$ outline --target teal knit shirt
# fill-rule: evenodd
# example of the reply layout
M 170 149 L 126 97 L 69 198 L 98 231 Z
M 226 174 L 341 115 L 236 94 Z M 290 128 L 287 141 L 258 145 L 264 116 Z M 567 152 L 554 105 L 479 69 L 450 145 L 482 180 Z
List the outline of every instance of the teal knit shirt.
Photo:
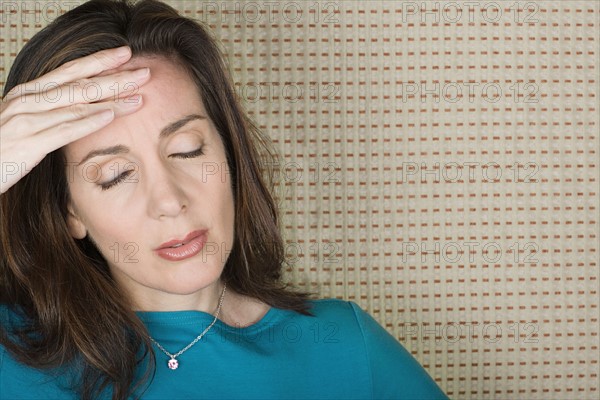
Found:
M 166 367 L 169 357 L 154 346 L 157 362 L 156 373 L 143 392 L 138 393 L 142 399 L 178 400 L 183 399 L 448 399 L 423 368 L 399 342 L 354 302 L 335 299 L 311 300 L 313 317 L 286 310 L 271 308 L 260 321 L 248 327 L 232 327 L 218 320 L 203 338 L 178 358 L 179 366 L 175 371 Z M 19 364 L 0 346 L 0 400 L 25 399 L 76 399 L 75 395 L 67 389 L 60 374 L 48 374 Z M 138 316 L 144 321 L 152 337 L 171 353 L 176 353 L 187 345 L 213 321 L 214 317 L 208 313 L 197 311 L 179 311 L 175 312 L 138 312 Z M 6 321 L 8 310 L 0 307 Z

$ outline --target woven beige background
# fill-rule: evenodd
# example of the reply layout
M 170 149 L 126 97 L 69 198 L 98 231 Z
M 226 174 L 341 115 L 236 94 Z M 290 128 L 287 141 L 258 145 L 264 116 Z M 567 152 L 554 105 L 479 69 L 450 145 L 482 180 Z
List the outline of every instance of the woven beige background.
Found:
M 188 16 L 208 23 L 223 42 L 247 109 L 274 141 L 283 157 L 280 192 L 290 264 L 287 274 L 294 282 L 318 291 L 321 296 L 354 300 L 373 315 L 411 351 L 450 397 L 458 399 L 590 399 L 599 397 L 599 209 L 599 1 L 476 1 L 472 2 L 344 1 L 167 1 Z M 1 1 L 0 78 L 2 86 L 15 55 L 34 32 L 81 1 Z

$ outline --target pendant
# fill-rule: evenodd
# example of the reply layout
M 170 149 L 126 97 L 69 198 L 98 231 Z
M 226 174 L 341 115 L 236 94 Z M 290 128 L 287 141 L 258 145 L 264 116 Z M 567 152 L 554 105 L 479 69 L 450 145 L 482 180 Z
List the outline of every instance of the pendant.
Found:
M 178 367 L 178 362 L 175 358 L 171 358 L 168 362 L 168 368 L 172 370 L 176 370 Z

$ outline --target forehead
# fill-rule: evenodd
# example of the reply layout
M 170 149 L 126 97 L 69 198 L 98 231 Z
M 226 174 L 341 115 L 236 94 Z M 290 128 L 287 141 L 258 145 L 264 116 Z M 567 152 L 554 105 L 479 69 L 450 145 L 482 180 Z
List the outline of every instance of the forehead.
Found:
M 125 63 L 115 68 L 103 71 L 97 76 L 103 76 L 122 71 L 139 69 L 137 68 L 149 67 L 158 71 L 167 70 L 174 72 L 184 73 L 183 67 L 172 59 L 162 55 L 142 55 L 138 56 L 134 56 Z
M 192 78 L 182 66 L 174 61 L 163 56 L 137 56 L 116 68 L 104 71 L 96 76 L 105 76 L 122 72 L 131 71 L 146 67 L 150 67 L 150 73 L 151 77 L 148 82 L 137 89 L 136 93 L 142 94 L 156 94 L 152 91 L 157 88 L 165 94 L 173 93 L 178 94 L 178 97 L 187 93 L 178 93 L 182 87 L 187 88 L 196 88 Z M 115 76 L 115 81 L 110 88 L 112 95 L 119 94 L 119 96 L 126 91 L 137 85 L 133 82 L 119 81 Z
M 150 67 L 150 80 L 137 88 L 136 93 L 141 95 L 143 104 L 140 109 L 131 114 L 117 117 L 107 126 L 93 133 L 67 145 L 64 149 L 69 159 L 80 157 L 91 148 L 112 145 L 124 141 L 140 141 L 142 132 L 146 139 L 157 138 L 160 130 L 166 125 L 182 117 L 193 113 L 207 115 L 197 88 L 194 82 L 182 66 L 164 57 L 145 57 L 140 56 L 132 59 L 117 68 L 102 72 L 99 76 L 104 76 L 123 71 L 127 71 L 145 67 Z M 123 90 L 133 87 L 132 83 L 127 87 L 127 80 L 119 81 L 115 76 L 115 82 L 109 82 L 110 97 L 108 100 L 112 101 L 117 93 L 122 94 Z

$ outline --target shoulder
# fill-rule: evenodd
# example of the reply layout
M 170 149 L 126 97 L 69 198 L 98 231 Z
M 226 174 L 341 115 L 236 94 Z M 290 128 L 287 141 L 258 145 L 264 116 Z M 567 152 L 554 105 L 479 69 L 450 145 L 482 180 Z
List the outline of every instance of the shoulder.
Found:
M 334 323 L 350 335 L 346 335 L 346 339 L 353 339 L 359 342 L 363 346 L 368 345 L 371 341 L 381 339 L 381 334 L 387 339 L 386 335 L 391 336 L 378 322 L 355 302 L 334 298 L 324 298 L 310 301 L 311 306 L 310 310 L 318 320 L 324 322 L 328 321 Z
M 354 311 L 353 307 L 357 305 L 353 302 L 335 298 L 323 298 L 319 299 L 308 300 L 311 307 L 311 312 L 317 316 L 333 316 L 350 318 L 354 315 Z
M 356 340 L 363 342 L 367 339 L 371 339 L 378 334 L 387 333 L 381 325 L 355 302 L 334 298 L 323 298 L 309 301 L 311 307 L 310 311 L 317 320 L 324 322 L 331 322 L 348 331 L 353 331 Z
M 361 341 L 372 340 L 378 336 L 383 335 L 391 336 L 372 316 L 355 302 L 334 298 L 324 298 L 310 301 L 312 307 L 311 311 L 318 319 L 333 321 L 347 328 L 353 327 L 360 335 Z
M 334 321 L 342 329 L 346 332 L 345 339 L 345 348 L 352 348 L 355 354 L 362 354 L 361 358 L 367 366 L 371 382 L 373 398 L 418 399 L 447 399 L 447 397 L 427 372 L 403 345 L 368 313 L 353 301 L 346 301 L 338 299 L 321 299 L 312 301 L 314 314 L 322 320 Z
M 307 319 L 308 323 L 319 323 L 321 327 L 330 327 L 339 332 L 341 338 L 349 345 L 353 342 L 363 342 L 363 337 L 359 315 L 364 312 L 355 302 L 334 298 L 323 298 L 308 301 L 311 307 L 309 311 L 315 316 Z

